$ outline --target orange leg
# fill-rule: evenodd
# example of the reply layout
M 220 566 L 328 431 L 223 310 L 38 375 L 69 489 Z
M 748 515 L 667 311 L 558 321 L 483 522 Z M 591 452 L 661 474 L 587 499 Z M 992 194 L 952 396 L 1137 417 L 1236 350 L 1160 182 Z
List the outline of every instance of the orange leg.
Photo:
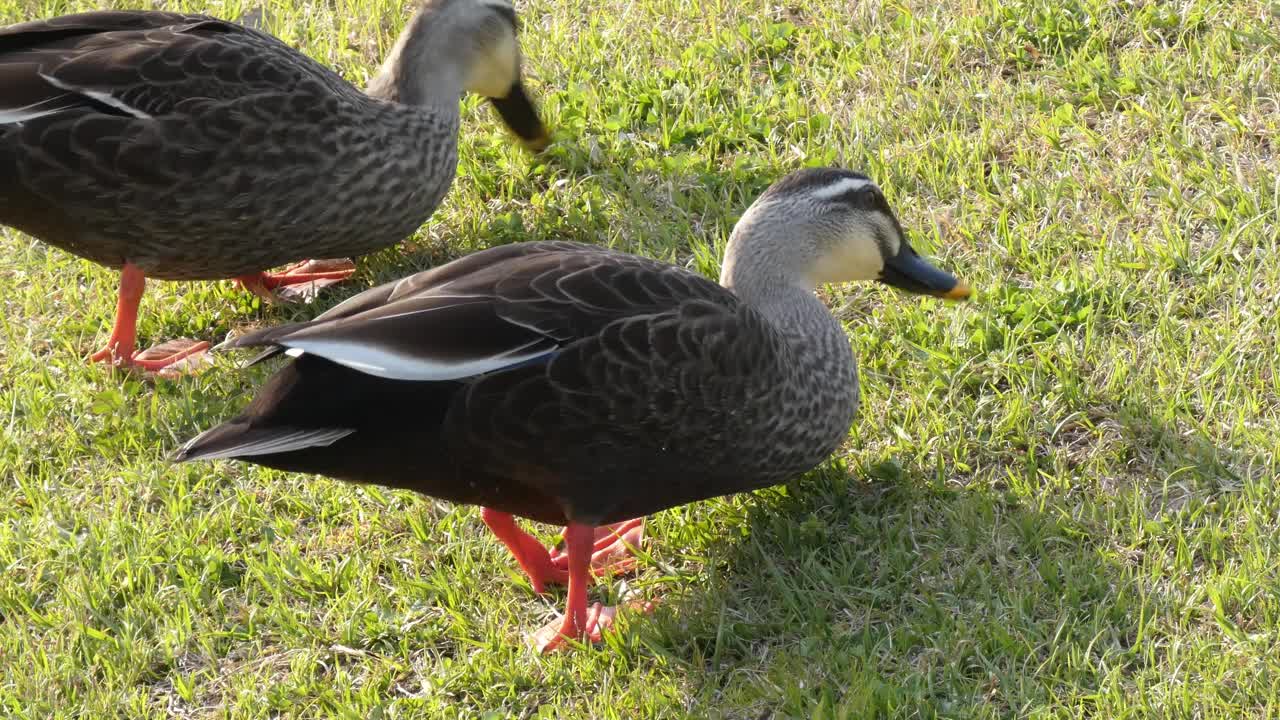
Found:
M 304 286 L 312 283 L 317 289 L 350 278 L 355 272 L 355 264 L 346 258 L 339 260 L 307 260 L 288 266 L 285 270 L 275 273 L 261 272 L 240 276 L 234 279 L 244 288 L 265 300 L 272 301 L 279 299 L 274 290 L 291 286 Z
M 590 580 L 590 560 L 594 543 L 594 527 L 572 523 L 566 528 L 564 536 L 567 549 L 569 580 L 568 596 L 565 614 L 558 627 L 553 623 L 539 632 L 539 649 L 545 653 L 561 648 L 566 640 L 577 640 L 585 637 L 594 641 L 600 639 L 600 630 L 598 624 L 600 609 L 598 604 L 592 608 L 593 612 L 589 615 L 586 601 L 588 584 Z M 548 629 L 554 630 L 554 634 L 544 638 Z
M 619 606 L 604 606 L 600 603 L 587 604 L 587 588 L 591 580 L 592 560 L 598 540 L 598 528 L 582 524 L 570 523 L 564 532 L 568 570 L 568 596 L 565 615 L 538 630 L 533 637 L 540 651 L 546 653 L 561 649 L 567 649 L 566 641 L 586 639 L 595 642 L 600 641 L 603 633 L 613 626 Z M 654 604 L 650 602 L 628 602 L 627 608 L 644 614 L 652 611 Z
M 488 508 L 482 508 L 482 519 L 498 539 L 502 541 L 529 578 L 535 592 L 541 594 L 547 584 L 564 584 L 568 579 L 568 571 L 553 566 L 548 550 L 535 538 L 519 528 L 511 515 Z
M 90 360 L 96 362 L 108 362 L 113 365 L 135 367 L 154 372 L 201 353 L 209 347 L 209 343 L 186 340 L 172 341 L 142 353 L 136 353 L 136 327 L 138 308 L 145 289 L 145 277 L 141 269 L 131 264 L 126 264 L 122 270 L 116 315 L 111 335 L 104 349 L 90 356 Z
M 482 519 L 495 535 L 508 549 L 529 578 L 535 592 L 543 593 L 547 585 L 564 585 L 568 580 L 568 557 L 559 545 L 550 551 L 537 539 L 520 528 L 511 515 L 488 508 L 482 508 Z M 643 537 L 643 519 L 634 519 L 624 522 L 594 528 L 590 567 L 595 576 L 621 575 L 636 569 L 636 558 L 630 555 L 629 549 L 639 547 Z

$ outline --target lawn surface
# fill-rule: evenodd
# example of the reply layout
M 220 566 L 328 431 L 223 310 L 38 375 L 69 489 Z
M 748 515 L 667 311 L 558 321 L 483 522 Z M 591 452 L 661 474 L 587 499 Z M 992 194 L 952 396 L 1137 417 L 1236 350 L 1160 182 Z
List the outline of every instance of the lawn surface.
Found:
M 680 508 L 651 518 L 648 560 L 629 586 L 663 605 L 595 649 L 541 659 L 524 636 L 559 613 L 564 592 L 536 596 L 474 510 L 415 496 L 221 462 L 174 467 L 165 458 L 182 440 L 234 413 L 271 368 L 237 371 L 232 359 L 181 383 L 124 380 L 82 360 L 106 340 L 118 276 L 10 230 L 0 237 L 0 716 L 33 718 L 180 717 L 1243 718 L 1280 716 L 1280 261 L 1276 257 L 1280 219 L 1280 4 L 1263 0 L 1053 0 L 835 1 L 531 0 L 521 3 L 530 86 L 561 141 L 544 160 L 512 144 L 487 105 L 468 97 L 458 180 L 439 213 L 403 246 L 363 259 L 359 277 L 306 307 L 266 307 L 228 283 L 150 284 L 139 329 L 145 343 L 183 335 L 218 340 L 234 330 L 309 316 L 358 290 L 492 244 L 559 237 L 605 244 L 687 265 L 714 277 L 728 230 L 753 197 L 784 172 L 812 163 L 864 169 L 880 182 L 921 250 L 977 288 L 977 301 L 961 307 L 862 284 L 827 289 L 861 361 L 863 409 L 838 457 L 787 487 Z M 272 0 L 265 27 L 362 86 L 410 12 L 394 0 L 339 0 L 295 5 Z M 0 0 L 3 23 L 100 6 L 86 2 Z M 237 17 L 247 5 L 213 1 L 154 5 Z M 602 600 L 622 591 L 617 582 L 596 589 Z

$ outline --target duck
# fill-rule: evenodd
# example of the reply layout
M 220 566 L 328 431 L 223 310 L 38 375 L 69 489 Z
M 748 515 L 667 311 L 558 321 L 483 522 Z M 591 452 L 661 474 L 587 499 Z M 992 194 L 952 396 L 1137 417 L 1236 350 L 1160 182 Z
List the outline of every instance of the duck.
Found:
M 365 91 L 273 36 L 249 26 L 202 15 L 152 11 L 100 11 L 67 15 L 0 28 L 0 223 L 121 274 L 115 322 L 106 346 L 89 359 L 156 373 L 206 351 L 208 342 L 173 341 L 151 351 L 137 352 L 137 314 L 147 279 L 186 281 L 232 279 L 269 300 L 284 286 L 346 279 L 355 266 L 332 258 L 367 254 L 404 240 L 431 216 L 448 191 L 456 172 L 461 97 L 468 91 L 487 97 L 504 123 L 534 153 L 546 148 L 551 138 L 523 84 L 516 12 L 506 0 L 426 0 L 415 12 Z M 282 272 L 267 271 L 293 262 Z
M 601 246 L 562 241 L 532 241 L 492 247 L 354 296 L 313 320 L 259 329 L 224 342 L 225 348 L 264 348 L 252 363 L 289 356 L 240 414 L 193 437 L 173 454 L 177 462 L 225 458 L 282 470 L 409 490 L 454 503 L 480 506 L 481 516 L 537 589 L 567 581 L 566 613 L 532 635 L 541 650 L 550 651 L 582 639 L 599 640 L 619 608 L 586 603 L 589 583 L 619 563 L 616 544 L 636 539 L 644 517 L 668 508 L 783 483 L 823 463 L 845 441 L 858 407 L 857 367 L 845 329 L 815 293 L 823 283 L 875 280 L 911 293 L 961 300 L 970 297 L 970 287 L 917 254 L 878 185 L 862 172 L 830 167 L 797 170 L 772 183 L 739 218 L 727 242 L 719 282 L 682 267 Z M 563 527 L 562 549 L 550 550 L 517 525 L 515 518 Z

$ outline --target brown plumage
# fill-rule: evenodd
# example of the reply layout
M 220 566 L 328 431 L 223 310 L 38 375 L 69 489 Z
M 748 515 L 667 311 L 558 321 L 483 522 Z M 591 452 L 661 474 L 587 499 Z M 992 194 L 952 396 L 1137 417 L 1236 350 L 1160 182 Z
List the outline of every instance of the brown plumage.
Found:
M 592 552 L 610 544 L 592 529 L 709 497 L 763 488 L 818 465 L 845 439 L 857 405 L 856 369 L 846 334 L 812 291 L 820 281 L 876 278 L 907 289 L 952 298 L 967 297 L 967 287 L 918 258 L 876 186 L 863 175 L 832 169 L 798 171 L 774 185 L 745 214 L 730 239 L 720 285 L 676 266 L 585 244 L 545 242 L 496 247 L 358 295 L 310 322 L 263 329 L 227 343 L 231 347 L 267 346 L 259 361 L 284 351 L 295 357 L 272 377 L 240 416 L 193 439 L 178 452 L 177 459 L 234 458 L 266 466 L 413 490 L 455 502 L 482 505 L 485 518 L 538 587 L 569 578 L 569 612 L 545 643 L 553 648 L 562 636 L 592 631 L 585 611 L 585 572 L 614 562 L 611 556 L 593 564 Z M 553 555 L 515 527 L 510 515 L 566 526 L 567 553 Z M 634 519 L 617 530 L 638 528 Z
M 433 213 L 454 178 L 460 94 L 469 87 L 492 94 L 503 118 L 534 147 L 545 143 L 545 132 L 521 87 L 513 10 L 497 0 L 450 0 L 428 4 L 412 19 L 367 94 L 267 33 L 205 16 L 141 11 L 87 12 L 0 29 L 0 171 L 0 222 L 99 264 L 123 269 L 120 312 L 106 358 L 129 363 L 133 353 L 133 318 L 144 278 L 199 280 L 237 278 L 256 291 L 313 277 L 270 276 L 264 270 L 308 258 L 362 255 L 403 240 Z

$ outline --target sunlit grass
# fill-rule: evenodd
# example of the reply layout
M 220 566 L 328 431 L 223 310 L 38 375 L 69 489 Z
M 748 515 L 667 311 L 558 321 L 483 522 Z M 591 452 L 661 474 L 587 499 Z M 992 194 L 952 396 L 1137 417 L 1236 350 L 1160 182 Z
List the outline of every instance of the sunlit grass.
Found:
M 530 84 L 561 142 L 537 160 L 511 142 L 485 103 L 469 97 L 458 182 L 437 215 L 403 246 L 363 259 L 358 282 L 330 290 L 314 307 L 266 308 L 228 283 L 150 284 L 139 329 L 146 341 L 182 336 L 216 339 L 253 324 L 306 317 L 359 289 L 495 243 L 559 237 L 601 243 L 687 265 L 713 277 L 731 224 L 759 191 L 792 168 L 833 163 L 867 171 L 881 183 L 919 248 L 978 288 L 977 301 L 960 307 L 868 286 L 831 287 L 825 295 L 847 323 L 862 368 L 863 410 L 840 457 L 787 487 L 667 511 L 650 522 L 652 560 L 630 584 L 663 605 L 595 650 L 541 659 L 523 637 L 559 612 L 563 595 L 535 596 L 475 512 L 412 495 L 223 463 L 173 467 L 165 458 L 181 441 L 236 411 L 270 368 L 237 371 L 230 361 L 186 382 L 126 382 L 82 360 L 107 337 L 117 275 L 9 230 L 0 236 L 0 706 L 11 717 L 640 717 L 1263 718 L 1280 712 L 1280 462 L 1280 263 L 1276 259 L 1280 213 L 1280 6 L 1269 2 L 1048 0 L 771 3 L 537 0 L 520 4 Z M 266 28 L 363 85 L 411 11 L 390 0 L 273 1 L 266 6 Z M 100 6 L 0 0 L 2 23 Z M 176 2 L 155 4 L 236 18 L 248 4 Z

